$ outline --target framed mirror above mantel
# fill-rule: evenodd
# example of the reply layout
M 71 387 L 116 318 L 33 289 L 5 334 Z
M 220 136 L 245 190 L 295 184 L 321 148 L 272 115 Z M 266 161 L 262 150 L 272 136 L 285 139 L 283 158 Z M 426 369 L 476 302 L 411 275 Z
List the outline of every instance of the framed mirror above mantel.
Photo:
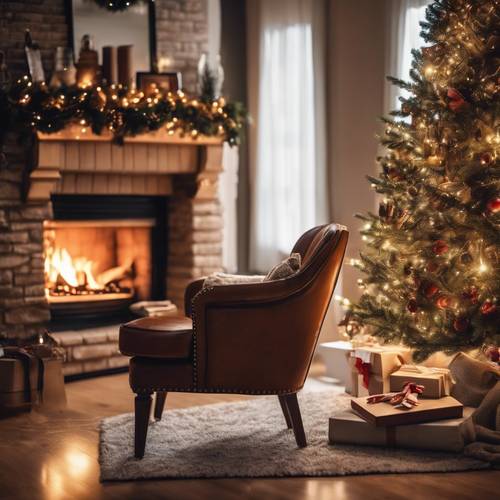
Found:
M 83 35 L 90 35 L 95 49 L 99 56 L 99 64 L 102 64 L 102 47 L 132 45 L 132 62 L 134 74 L 138 72 L 157 72 L 156 12 L 154 0 L 143 0 L 131 5 L 123 11 L 111 11 L 101 6 L 94 0 L 65 0 L 66 12 L 69 32 L 68 37 L 70 46 L 73 50 L 74 56 L 77 60 L 82 41 Z

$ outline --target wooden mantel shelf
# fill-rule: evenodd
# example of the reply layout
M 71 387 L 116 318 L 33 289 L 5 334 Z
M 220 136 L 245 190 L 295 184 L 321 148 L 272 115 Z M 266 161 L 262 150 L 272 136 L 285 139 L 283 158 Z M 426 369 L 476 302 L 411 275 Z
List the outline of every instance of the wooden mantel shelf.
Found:
M 37 133 L 37 151 L 36 164 L 31 172 L 27 192 L 27 200 L 38 201 L 49 200 L 52 193 L 70 194 L 135 195 L 171 195 L 174 191 L 173 176 L 191 174 L 197 189 L 194 195 L 198 198 L 213 198 L 222 164 L 223 139 L 219 137 L 191 136 L 182 136 L 178 133 L 169 135 L 165 129 L 132 137 L 126 137 L 123 145 L 113 144 L 111 132 L 107 131 L 101 135 L 95 135 L 88 129 L 82 134 L 82 127 L 73 126 L 53 134 Z
M 131 137 L 124 137 L 124 143 L 132 144 L 136 143 L 149 144 L 175 144 L 199 146 L 214 145 L 222 145 L 223 141 L 223 137 L 217 136 L 211 137 L 200 135 L 194 138 L 188 134 L 182 135 L 179 131 L 172 135 L 168 134 L 166 130 L 163 128 L 155 131 Z M 50 134 L 37 132 L 38 141 L 54 141 L 58 142 L 62 141 L 97 142 L 112 142 L 113 136 L 108 130 L 103 130 L 102 134 L 98 135 L 94 134 L 88 127 L 83 134 L 81 126 L 70 126 L 61 131 Z

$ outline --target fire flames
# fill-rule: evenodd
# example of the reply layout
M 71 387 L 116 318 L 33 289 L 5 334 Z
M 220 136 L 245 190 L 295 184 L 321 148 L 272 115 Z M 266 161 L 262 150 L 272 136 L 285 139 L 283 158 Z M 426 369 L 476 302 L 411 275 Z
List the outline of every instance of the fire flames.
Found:
M 132 264 L 109 269 L 95 276 L 93 270 L 97 266 L 95 262 L 84 257 L 73 258 L 66 248 L 52 248 L 47 251 L 44 264 L 46 281 L 46 291 L 49 296 L 74 295 L 81 295 L 110 293 L 131 292 L 130 288 L 125 288 L 120 285 L 120 281 L 130 276 L 132 268 Z

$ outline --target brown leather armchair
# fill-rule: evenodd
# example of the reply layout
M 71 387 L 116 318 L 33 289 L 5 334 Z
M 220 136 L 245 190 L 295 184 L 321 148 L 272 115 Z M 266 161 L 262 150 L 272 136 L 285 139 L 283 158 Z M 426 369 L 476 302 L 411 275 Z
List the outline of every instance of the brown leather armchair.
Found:
M 302 268 L 290 278 L 260 283 L 227 285 L 203 288 L 203 279 L 192 282 L 185 291 L 185 317 L 142 318 L 121 326 L 119 343 L 121 352 L 132 357 L 130 361 L 130 385 L 135 394 L 135 457 L 142 458 L 144 452 L 151 405 L 151 394 L 156 391 L 155 418 L 160 420 L 167 392 L 191 392 L 232 393 L 258 395 L 278 395 L 288 428 L 293 428 L 297 444 L 302 447 L 307 445 L 296 394 L 304 386 L 320 331 L 340 270 L 349 234 L 344 227 L 332 224 L 312 228 L 300 238 L 292 251 L 302 255 Z

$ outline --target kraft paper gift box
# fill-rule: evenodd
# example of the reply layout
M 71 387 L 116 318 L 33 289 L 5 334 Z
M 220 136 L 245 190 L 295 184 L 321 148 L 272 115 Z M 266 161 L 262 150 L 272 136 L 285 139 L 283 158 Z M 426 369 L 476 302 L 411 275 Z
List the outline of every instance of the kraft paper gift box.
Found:
M 411 357 L 411 353 L 410 349 L 398 346 L 387 346 L 369 346 L 356 349 L 351 353 L 351 360 L 350 364 L 352 371 L 352 385 L 356 380 L 358 389 L 353 388 L 352 395 L 357 397 L 365 395 L 364 388 L 368 394 L 378 394 L 388 392 L 390 386 L 389 379 L 389 375 L 400 368 L 404 364 L 410 361 Z M 356 357 L 369 369 L 368 387 L 363 386 L 363 377 L 359 375 L 356 366 Z
M 28 374 L 26 372 L 26 367 L 20 359 L 5 357 L 0 357 L 0 414 L 4 410 L 8 412 L 15 410 L 26 410 L 30 409 L 32 403 L 38 401 L 38 386 L 37 388 L 38 373 L 38 369 L 30 370 Z
M 369 404 L 366 397 L 355 398 L 351 400 L 351 408 L 361 417 L 375 426 L 388 426 L 407 425 L 444 419 L 459 418 L 463 417 L 463 406 L 459 401 L 449 396 L 438 399 L 419 399 L 418 404 L 410 409 L 403 408 L 393 405 L 388 402 L 370 403 Z
M 424 423 L 391 427 L 375 427 L 350 410 L 341 413 L 329 419 L 329 444 L 342 444 L 422 449 L 449 452 L 460 452 L 468 442 L 473 441 L 473 434 L 470 417 L 475 408 L 465 407 L 462 418 L 442 420 Z
M 451 375 L 449 370 L 444 368 L 433 368 L 411 365 L 403 365 L 400 369 L 390 375 L 389 379 L 391 392 L 400 392 L 406 382 L 413 382 L 424 386 L 424 391 L 422 397 L 429 398 L 439 398 L 450 395 L 452 383 Z
M 23 410 L 28 410 L 35 405 L 42 405 L 46 409 L 58 409 L 66 407 L 66 399 L 62 366 L 62 360 L 58 358 L 38 358 L 32 355 L 29 364 L 24 360 L 7 355 L 0 358 L 0 413 L 10 414 L 14 411 Z

